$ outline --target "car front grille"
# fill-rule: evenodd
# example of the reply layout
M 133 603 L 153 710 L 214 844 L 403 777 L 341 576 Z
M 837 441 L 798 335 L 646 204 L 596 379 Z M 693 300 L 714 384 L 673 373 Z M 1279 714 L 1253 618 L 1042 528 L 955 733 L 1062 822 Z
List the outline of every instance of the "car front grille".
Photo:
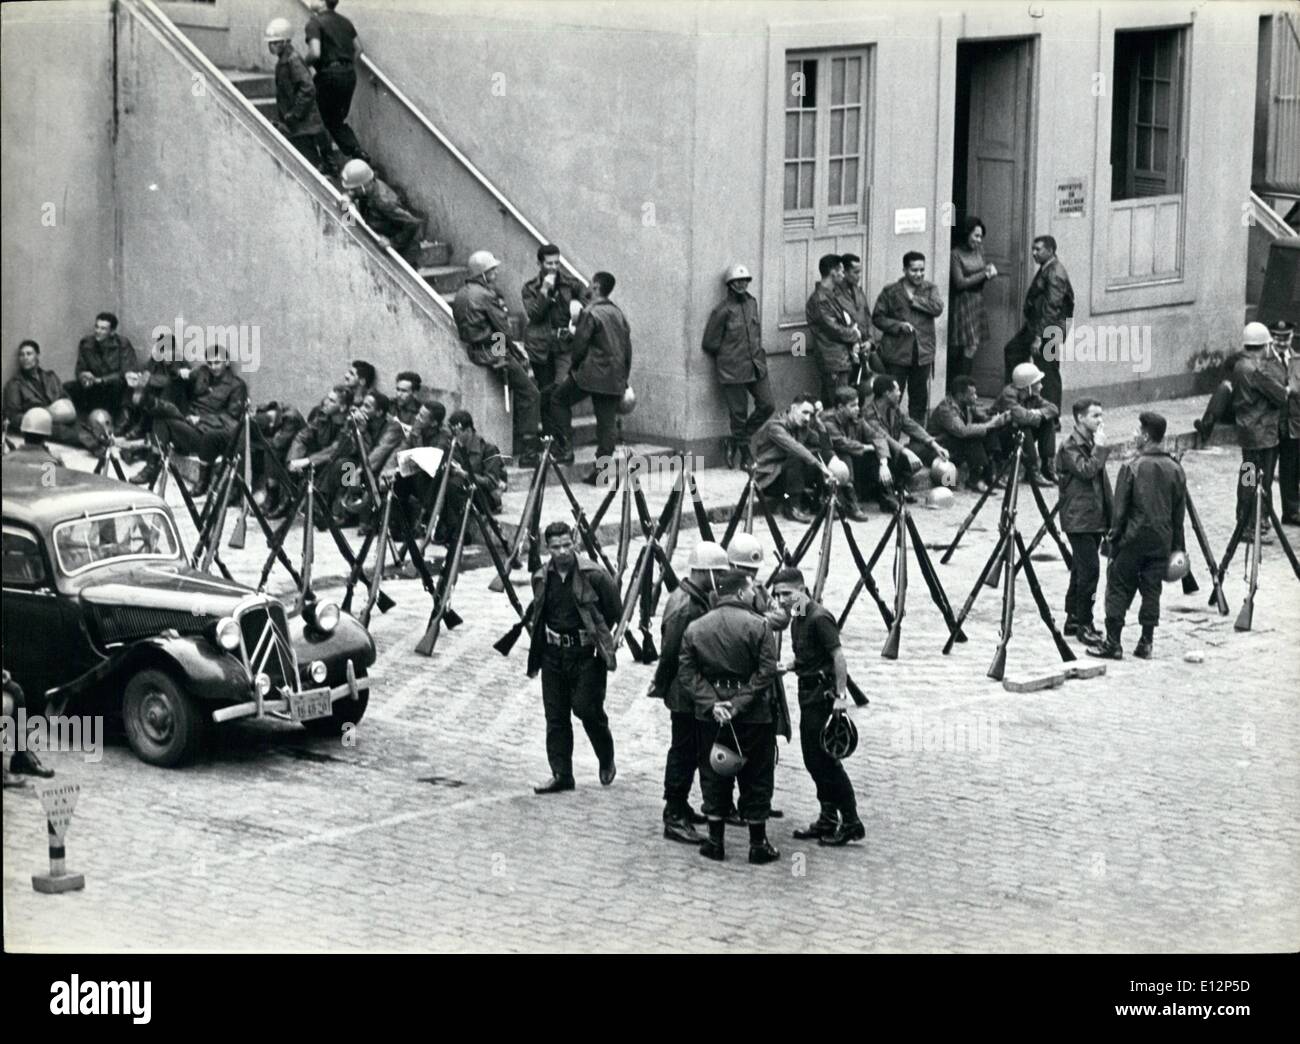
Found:
M 129 641 L 155 636 L 164 631 L 171 630 L 188 635 L 204 633 L 211 625 L 212 618 L 187 612 L 165 609 L 143 608 L 125 606 L 95 607 L 93 616 L 103 641 L 107 644 Z
M 276 689 L 286 685 L 297 690 L 297 677 L 287 618 L 283 605 L 277 602 L 258 601 L 252 603 L 237 613 L 237 620 L 243 639 L 249 668 L 253 675 L 265 672 Z

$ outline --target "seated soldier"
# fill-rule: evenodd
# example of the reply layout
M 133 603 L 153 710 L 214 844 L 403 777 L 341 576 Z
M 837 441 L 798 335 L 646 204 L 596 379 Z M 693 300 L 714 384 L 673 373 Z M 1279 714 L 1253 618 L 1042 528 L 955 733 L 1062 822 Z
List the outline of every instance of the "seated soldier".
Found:
M 63 402 L 75 412 L 75 407 L 67 397 L 62 383 L 53 371 L 40 368 L 40 345 L 32 339 L 21 341 L 18 351 L 18 370 L 3 387 L 3 416 L 10 430 L 17 431 L 26 412 L 35 407 L 50 408 L 55 402 Z M 51 441 L 72 444 L 77 443 L 77 425 L 74 417 L 71 421 L 53 420 Z M 61 411 L 57 407 L 51 415 Z
M 424 220 L 404 206 L 397 192 L 376 176 L 370 166 L 363 159 L 355 158 L 346 162 L 341 175 L 341 182 L 363 220 L 385 245 L 390 245 L 410 263 L 417 259 L 417 253 L 424 227 Z
M 815 422 L 815 403 L 811 396 L 804 394 L 795 397 L 788 409 L 768 419 L 751 439 L 755 483 L 763 496 L 780 503 L 784 517 L 800 523 L 810 522 L 813 516 L 811 508 L 817 477 L 829 482 L 833 475 L 817 453 L 821 448 L 821 433 Z
M 53 426 L 50 411 L 43 407 L 31 407 L 23 417 L 20 424 L 22 442 L 13 447 L 6 455 L 9 462 L 40 465 L 45 464 L 64 465 L 64 461 L 48 447 L 47 442 L 51 437 Z
M 117 332 L 119 319 L 111 312 L 101 312 L 96 316 L 93 333 L 84 336 L 79 343 L 74 380 L 65 382 L 64 389 L 74 402 L 79 416 L 85 418 L 93 409 L 107 409 L 115 425 L 120 423 L 126 388 L 125 375 L 137 368 L 136 354 L 130 340 Z
M 412 371 L 402 371 L 397 375 L 394 392 L 385 424 L 378 439 L 372 447 L 368 458 L 372 472 L 377 475 L 384 471 L 391 455 L 403 441 L 421 408 L 419 394 L 422 384 L 420 376 Z
M 869 480 L 866 475 L 874 465 L 874 452 L 860 418 L 860 407 L 857 390 L 850 386 L 836 388 L 833 408 L 823 409 L 817 416 L 818 423 L 829 440 L 831 451 L 848 465 L 854 482 L 849 486 L 840 488 L 840 509 L 853 521 L 865 521 L 868 516 L 860 509 L 858 494 L 868 488 Z
M 1025 480 L 1039 487 L 1048 487 L 1057 485 L 1055 473 L 1055 431 L 1059 414 L 1057 407 L 1042 396 L 1043 373 L 1031 362 L 1023 362 L 1014 367 L 1011 383 L 1004 388 L 993 406 L 997 412 L 1010 412 L 1010 423 L 1000 430 L 1001 450 L 1004 457 L 1012 452 L 1015 431 L 1021 431 L 1025 435 L 1023 456 Z M 1049 473 L 1047 461 L 1053 462 Z
M 471 481 L 482 493 L 481 503 L 485 503 L 493 515 L 499 514 L 502 506 L 502 493 L 506 484 L 504 460 L 497 446 L 485 440 L 476 432 L 471 414 L 464 410 L 457 410 L 448 417 L 448 427 L 452 437 L 453 461 L 455 470 L 448 493 L 449 517 L 457 517 L 459 509 L 469 494 Z
M 399 464 L 399 456 L 403 451 L 425 447 L 435 447 L 445 452 L 450 448 L 451 437 L 443 428 L 446 409 L 430 390 L 421 388 L 415 395 L 418 408 L 410 426 L 390 421 L 371 457 L 372 465 L 381 459 L 383 463 L 376 470 L 379 487 L 384 491 L 392 483 L 396 498 L 401 500 L 406 509 L 406 516 L 418 525 L 427 507 L 431 510 L 436 493 L 434 477 L 418 467 L 404 474 Z M 364 536 L 367 525 L 373 526 L 373 514 L 361 530 Z
M 966 488 L 979 493 L 986 492 L 995 479 L 991 461 L 998 451 L 997 430 L 1010 422 L 1010 413 L 991 414 L 979 406 L 975 381 L 969 376 L 959 375 L 952 382 L 950 393 L 931 413 L 928 427 L 930 432 L 948 452 L 954 464 L 967 466 Z
M 890 493 L 891 489 L 899 491 L 907 503 L 915 502 L 909 486 L 913 474 L 937 458 L 949 460 L 948 451 L 914 420 L 899 409 L 901 394 L 897 379 L 889 375 L 879 375 L 873 379 L 871 387 L 873 395 L 862 411 L 862 421 L 875 451 L 877 466 L 875 486 L 876 497 L 881 510 L 888 513 L 897 510 L 897 502 Z
M 307 422 L 296 408 L 274 401 L 256 407 L 254 422 L 262 437 L 252 438 L 253 474 L 254 489 L 264 489 L 263 506 L 266 513 L 272 516 L 279 514 L 280 501 L 289 494 L 281 480 L 281 470 L 266 460 L 269 453 L 282 465 L 288 465 L 288 454 L 294 439 L 306 426 Z
M 345 405 L 349 399 L 349 388 L 344 384 L 338 384 L 326 393 L 320 404 L 311 411 L 307 423 L 293 438 L 286 455 L 289 473 L 300 474 L 310 467 L 324 469 L 332 459 L 346 420 Z M 283 496 L 271 517 L 281 517 L 290 505 L 290 497 Z
M 320 497 L 321 510 L 317 514 L 322 529 L 326 523 L 326 509 L 332 512 L 336 523 L 345 524 L 354 516 L 362 515 L 370 498 L 366 470 L 372 449 L 378 445 L 388 421 L 389 398 L 381 392 L 372 389 L 366 392 L 359 405 L 353 408 L 345 418 L 334 452 L 325 467 L 319 470 L 316 487 Z

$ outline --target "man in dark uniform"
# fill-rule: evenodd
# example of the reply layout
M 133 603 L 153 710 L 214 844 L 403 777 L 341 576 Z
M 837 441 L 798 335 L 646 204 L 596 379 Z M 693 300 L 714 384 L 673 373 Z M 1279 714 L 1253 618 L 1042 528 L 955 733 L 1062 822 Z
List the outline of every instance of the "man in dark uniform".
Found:
M 1039 266 L 1027 291 L 1023 307 L 1024 324 L 1004 349 L 1005 380 L 1010 381 L 1014 370 L 1023 363 L 1033 362 L 1045 370 L 1043 396 L 1056 407 L 1058 417 L 1062 400 L 1061 358 L 1063 348 L 1074 312 L 1074 293 L 1068 273 L 1056 254 L 1057 246 L 1054 236 L 1045 235 L 1034 238 L 1032 246 L 1032 258 Z M 1048 478 L 1055 482 L 1055 476 L 1049 474 Z
M 1136 438 L 1137 456 L 1120 468 L 1116 486 L 1112 524 L 1108 535 L 1109 555 L 1105 601 L 1105 638 L 1099 646 L 1087 650 L 1090 655 L 1116 660 L 1124 658 L 1119 638 L 1135 592 L 1141 591 L 1139 619 L 1143 632 L 1133 654 L 1146 660 L 1152 657 L 1154 630 L 1159 621 L 1160 596 L 1171 552 L 1185 550 L 1183 526 L 1186 500 L 1186 480 L 1181 466 L 1162 446 L 1167 420 L 1157 413 L 1141 412 Z
M 901 393 L 898 381 L 893 375 L 878 375 L 872 382 L 872 398 L 862 411 L 862 423 L 872 443 L 877 463 L 877 499 L 882 512 L 891 513 L 897 509 L 896 501 L 890 492 L 891 488 L 909 504 L 915 499 L 909 490 L 911 475 L 924 466 L 928 466 L 936 457 L 948 460 L 948 451 L 916 421 L 900 409 Z M 905 434 L 908 440 L 905 445 L 902 440 Z
M 287 493 L 280 479 L 281 472 L 266 460 L 268 452 L 282 465 L 287 465 L 289 450 L 298 434 L 306 427 L 307 422 L 298 410 L 291 405 L 273 400 L 256 408 L 254 421 L 265 440 L 253 439 L 253 471 L 255 487 L 261 482 L 265 491 L 263 506 L 264 513 L 273 517 L 280 513 L 281 503 Z
M 340 404 L 345 407 L 355 407 L 360 406 L 368 392 L 377 387 L 377 372 L 374 366 L 367 361 L 358 359 L 351 362 L 342 377 L 342 383 L 345 387 L 346 394 Z
M 372 452 L 378 445 L 389 420 L 390 401 L 384 393 L 370 388 L 358 406 L 353 407 L 345 420 L 329 465 L 317 473 L 317 489 L 321 498 L 317 520 L 323 527 L 326 523 L 325 509 L 333 510 L 335 519 L 342 525 L 355 512 L 363 523 L 375 508 L 368 495 L 368 483 L 362 460 L 369 462 Z M 355 491 L 357 495 L 344 496 L 348 490 Z
M 40 366 L 40 345 L 31 339 L 21 341 L 18 351 L 18 370 L 3 387 L 3 415 L 11 430 L 18 428 L 26 412 L 33 407 L 50 408 L 54 403 L 68 399 L 63 384 L 55 373 Z M 77 426 L 75 420 L 68 422 L 54 422 L 54 441 L 74 444 L 77 440 Z M 73 404 L 65 401 L 65 406 Z
M 858 490 L 863 484 L 860 480 L 869 469 L 868 461 L 874 461 L 874 454 L 860 416 L 861 411 L 857 391 L 848 385 L 836 389 L 834 403 L 820 412 L 817 417 L 818 424 L 829 443 L 831 451 L 847 465 L 854 481 L 840 485 L 837 489 L 837 505 L 841 513 L 854 521 L 866 521 L 869 517 L 862 509 L 858 500 Z
M 1265 324 L 1253 322 L 1246 325 L 1243 335 L 1243 352 L 1235 364 L 1232 375 L 1234 412 L 1242 456 L 1237 495 L 1237 519 L 1253 518 L 1256 481 L 1263 483 L 1265 500 L 1271 502 L 1273 476 L 1277 464 L 1280 428 L 1287 403 L 1287 376 L 1285 365 L 1271 351 L 1272 338 Z M 1253 524 L 1248 520 L 1242 538 L 1252 544 L 1254 539 Z
M 952 379 L 950 393 L 932 410 L 927 429 L 947 451 L 954 464 L 967 466 L 966 488 L 978 493 L 985 493 L 994 480 L 992 458 L 998 451 L 997 431 L 1010 422 L 1010 413 L 990 413 L 979 406 L 976 384 L 973 378 L 963 374 Z
M 364 222 L 380 239 L 382 245 L 390 245 L 414 266 L 418 260 L 417 252 L 424 229 L 424 219 L 405 205 L 397 192 L 375 174 L 367 162 L 361 159 L 350 159 L 344 166 L 340 181 Z
M 826 753 L 821 744 L 822 731 L 833 713 L 844 713 L 847 709 L 848 672 L 835 616 L 809 596 L 801 570 L 789 567 L 779 570 L 774 579 L 774 595 L 781 606 L 789 613 L 795 672 L 799 688 L 801 747 L 805 766 L 813 780 L 821 810 L 817 819 L 808 828 L 794 831 L 795 839 L 817 839 L 821 845 L 840 846 L 865 838 L 865 828 L 858 815 L 853 786 L 840 762 Z
M 470 255 L 467 262 L 470 276 L 454 296 L 452 309 L 458 332 L 472 363 L 498 371 L 512 394 L 513 454 L 519 467 L 533 467 L 538 463 L 540 414 L 539 391 L 529 364 L 517 354 L 513 347 L 506 303 L 496 288 L 497 272 L 500 263 L 489 251 L 479 250 Z
M 726 818 L 732 803 L 733 784 L 739 782 L 738 813 L 749 825 L 750 842 L 749 861 L 757 865 L 774 861 L 781 855 L 767 839 L 766 826 L 773 790 L 776 752 L 770 690 L 777 674 L 776 643 L 767 619 L 752 606 L 752 579 L 745 571 L 733 570 L 719 579 L 716 607 L 687 627 L 681 647 L 679 677 L 682 687 L 693 696 L 699 733 L 700 773 L 709 837 L 700 847 L 701 854 L 713 860 L 723 860 Z M 734 742 L 745 760 L 735 777 L 720 775 L 713 767 L 709 754 L 716 739 L 726 747 Z
M 521 294 L 526 316 L 525 345 L 541 397 L 542 422 L 546 434 L 558 439 L 561 433 L 551 430 L 549 403 L 551 394 L 568 376 L 572 363 L 572 341 L 576 306 L 581 310 L 585 287 L 563 269 L 559 247 L 545 243 L 536 253 L 540 268 L 538 275 L 523 284 Z M 573 463 L 573 445 L 557 443 L 552 452 L 558 463 Z
M 839 255 L 829 254 L 819 258 L 820 279 L 806 303 L 805 315 L 812 341 L 811 347 L 821 385 L 821 401 L 825 404 L 833 401 L 835 388 L 849 384 L 858 363 L 858 346 L 862 338 L 861 331 L 855 327 L 852 316 L 847 313 L 839 296 L 844 275 L 843 262 Z
M 317 106 L 316 90 L 306 64 L 296 52 L 291 39 L 292 29 L 287 19 L 275 18 L 267 26 L 264 36 L 268 49 L 278 59 L 274 73 L 278 119 L 276 126 L 302 155 L 325 176 L 332 177 L 336 172 L 332 143 Z
M 327 393 L 320 404 L 310 412 L 306 426 L 295 435 L 286 454 L 286 460 L 289 471 L 296 474 L 306 470 L 310 466 L 321 467 L 328 461 L 341 432 L 345 421 L 350 392 L 346 384 L 338 384 Z
M 457 410 L 447 419 L 452 441 L 453 458 L 460 473 L 453 478 L 447 494 L 448 518 L 457 519 L 473 482 L 481 493 L 481 501 L 494 516 L 502 510 L 502 490 L 506 482 L 504 459 L 498 447 L 477 433 L 472 415 L 467 410 Z
M 368 461 L 371 471 L 377 476 L 385 470 L 391 455 L 402 442 L 405 432 L 409 430 L 421 408 L 418 394 L 422 386 L 422 380 L 419 374 L 413 371 L 401 371 L 396 375 L 393 395 L 389 401 L 388 412 L 378 438 L 371 445 Z
M 12 449 L 7 450 L 6 457 L 9 462 L 37 465 L 50 464 L 61 467 L 66 463 L 46 445 L 51 437 L 53 423 L 49 410 L 43 407 L 31 407 L 20 421 L 20 431 L 23 441 Z
M 425 447 L 437 447 L 445 453 L 450 449 L 451 436 L 443 427 L 446 411 L 445 405 L 436 399 L 432 390 L 422 388 L 415 394 L 419 408 L 409 428 L 391 421 L 381 438 L 381 444 L 391 442 L 384 456 L 385 462 L 377 476 L 380 487 L 386 491 L 389 483 L 393 484 L 395 497 L 403 502 L 413 523 L 418 522 L 425 508 L 432 506 L 434 477 L 418 467 L 404 475 L 399 464 L 399 455 L 406 450 Z M 443 519 L 449 517 L 444 510 Z
M 845 253 L 841 257 L 844 272 L 836 293 L 853 326 L 859 335 L 859 362 L 866 364 L 862 371 L 864 379 L 869 379 L 872 374 L 886 372 L 886 367 L 873 340 L 874 328 L 871 321 L 871 303 L 862 284 L 863 266 L 857 254 Z
M 1004 387 L 993 407 L 996 412 L 1010 414 L 1010 424 L 1001 430 L 1001 450 L 1003 455 L 1011 454 L 1015 430 L 1021 430 L 1024 435 L 1022 458 L 1023 480 L 1043 488 L 1055 485 L 1056 430 L 1059 420 L 1059 408 L 1043 395 L 1043 373 L 1031 362 L 1023 362 L 1014 369 L 1011 383 Z
M 818 474 L 828 483 L 832 478 L 830 470 L 818 455 L 822 445 L 820 428 L 815 425 L 815 405 L 810 396 L 800 395 L 795 397 L 787 411 L 770 418 L 752 438 L 755 483 L 763 496 L 781 505 L 783 516 L 798 523 L 809 523 L 814 515 L 808 510 L 814 491 L 812 484 Z
M 647 696 L 663 700 L 670 712 L 671 738 L 664 773 L 664 838 L 698 845 L 703 840 L 694 827 L 708 821 L 689 806 L 689 795 L 699 762 L 698 740 L 693 697 L 681 685 L 679 677 L 681 643 L 687 627 L 711 609 L 711 596 L 716 595 L 716 577 L 729 569 L 727 553 L 719 544 L 703 540 L 692 549 L 689 564 L 690 574 L 669 597 L 664 609 L 661 624 L 661 653 Z
M 761 342 L 761 324 L 757 300 L 747 291 L 752 279 L 745 265 L 733 264 L 723 276 L 728 295 L 710 313 L 702 339 L 702 350 L 714 360 L 729 419 L 730 433 L 727 456 L 729 466 L 745 466 L 752 462 L 749 443 L 751 438 L 772 415 L 775 409 L 769 382 L 766 355 Z M 748 413 L 748 400 L 752 397 L 755 409 Z
M 323 0 L 323 11 L 318 4 L 306 26 L 305 33 L 307 44 L 306 63 L 315 67 L 314 84 L 318 109 L 325 127 L 342 153 L 351 158 L 369 159 L 346 122 L 356 84 L 355 62 L 359 60 L 362 50 L 355 27 L 350 20 L 336 12 L 338 0 Z
M 65 382 L 64 388 L 76 406 L 79 417 L 84 420 L 93 409 L 107 409 L 115 425 L 120 423 L 126 394 L 126 374 L 137 369 L 136 353 L 129 339 L 117 333 L 118 319 L 112 312 L 101 312 L 96 316 L 93 333 L 82 338 L 79 342 L 74 380 Z
M 1073 404 L 1074 430 L 1061 445 L 1057 457 L 1059 522 L 1072 548 L 1072 562 L 1065 602 L 1065 636 L 1078 638 L 1087 645 L 1097 645 L 1102 638 L 1093 625 L 1093 608 L 1099 575 L 1099 549 L 1101 540 L 1110 527 L 1112 507 L 1112 490 L 1105 466 L 1105 438 L 1102 430 L 1103 408 L 1098 400 L 1084 397 Z
M 596 465 L 583 482 L 594 485 L 600 481 L 601 465 L 612 457 L 616 448 L 618 409 L 629 384 L 632 355 L 629 324 L 619 307 L 609 299 L 617 282 L 612 274 L 603 271 L 593 274 L 589 302 L 577 321 L 572 344 L 572 370 L 556 388 L 550 399 L 550 428 L 567 451 L 572 445 L 572 406 L 587 397 L 591 398 L 596 420 L 597 436 Z
M 608 672 L 617 668 L 612 631 L 617 625 L 621 610 L 618 588 L 601 565 L 576 555 L 572 528 L 560 520 L 547 525 L 543 534 L 550 558 L 532 577 L 533 601 L 526 614 L 532 625 L 527 671 L 529 679 L 541 672 L 543 705 L 546 719 L 546 746 L 552 777 L 533 789 L 539 795 L 575 789 L 572 767 L 573 737 L 571 714 L 580 719 L 598 759 L 601 785 L 612 784 L 616 774 L 614 743 L 604 706 Z

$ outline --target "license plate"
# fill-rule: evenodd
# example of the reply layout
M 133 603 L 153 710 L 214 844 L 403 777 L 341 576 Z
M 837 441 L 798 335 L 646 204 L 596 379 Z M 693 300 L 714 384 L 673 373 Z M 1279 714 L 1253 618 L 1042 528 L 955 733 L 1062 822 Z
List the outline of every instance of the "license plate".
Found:
M 316 719 L 328 716 L 332 713 L 332 703 L 329 691 L 317 691 L 311 692 L 289 693 L 290 714 L 293 721 L 299 722 Z

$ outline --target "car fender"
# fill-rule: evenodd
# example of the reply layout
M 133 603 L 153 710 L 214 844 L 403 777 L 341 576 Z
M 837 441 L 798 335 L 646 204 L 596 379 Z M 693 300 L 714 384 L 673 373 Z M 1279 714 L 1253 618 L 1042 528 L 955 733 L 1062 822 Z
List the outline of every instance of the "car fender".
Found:
M 307 626 L 300 616 L 290 619 L 290 635 L 299 663 L 300 672 L 304 674 L 311 660 L 324 660 L 328 670 L 327 679 L 330 684 L 339 684 L 346 679 L 346 660 L 351 659 L 355 668 L 368 668 L 374 664 L 376 657 L 375 645 L 368 631 L 351 615 L 341 612 L 339 621 L 333 632 L 326 634 Z M 305 679 L 303 684 L 312 684 Z
M 232 702 L 244 698 L 252 685 L 250 675 L 238 658 L 217 648 L 206 637 L 178 635 L 172 632 L 136 641 L 115 651 L 95 668 L 47 694 L 47 698 L 54 705 L 96 689 L 110 689 L 116 699 L 132 675 L 154 667 L 173 670 L 187 692 L 199 700 Z

